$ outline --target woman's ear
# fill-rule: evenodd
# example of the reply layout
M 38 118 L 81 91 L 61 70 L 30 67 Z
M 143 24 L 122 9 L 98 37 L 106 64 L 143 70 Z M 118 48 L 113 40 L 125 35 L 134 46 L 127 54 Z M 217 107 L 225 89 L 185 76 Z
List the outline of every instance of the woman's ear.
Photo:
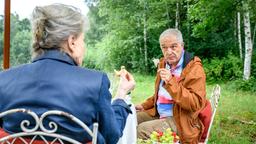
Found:
M 68 49 L 72 54 L 74 52 L 75 46 L 75 36 L 74 35 L 70 35 L 68 38 Z

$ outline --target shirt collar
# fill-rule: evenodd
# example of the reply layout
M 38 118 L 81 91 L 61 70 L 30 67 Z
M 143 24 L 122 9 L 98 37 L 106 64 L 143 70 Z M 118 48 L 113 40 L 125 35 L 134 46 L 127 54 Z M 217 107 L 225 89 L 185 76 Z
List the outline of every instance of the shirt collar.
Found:
M 53 49 L 51 50 L 44 50 L 43 54 L 40 55 L 33 59 L 32 62 L 35 62 L 40 60 L 49 59 L 55 60 L 67 63 L 71 65 L 77 65 L 75 61 L 66 53 L 65 52 L 61 52 L 61 51 L 57 49 Z

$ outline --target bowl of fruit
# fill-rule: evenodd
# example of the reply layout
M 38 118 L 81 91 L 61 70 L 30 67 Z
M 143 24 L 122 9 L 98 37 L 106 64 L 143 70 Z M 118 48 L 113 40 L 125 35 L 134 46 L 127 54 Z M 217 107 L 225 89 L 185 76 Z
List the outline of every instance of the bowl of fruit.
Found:
M 138 144 L 175 144 L 179 143 L 179 139 L 178 135 L 169 128 L 164 131 L 153 131 L 150 136 L 150 139 L 145 140 L 139 139 L 138 140 Z

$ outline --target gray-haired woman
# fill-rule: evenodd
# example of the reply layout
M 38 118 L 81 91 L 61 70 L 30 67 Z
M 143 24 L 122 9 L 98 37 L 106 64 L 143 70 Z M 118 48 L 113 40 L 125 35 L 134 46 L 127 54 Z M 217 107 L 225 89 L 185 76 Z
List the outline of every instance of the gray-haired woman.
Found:
M 0 73 L 0 112 L 15 108 L 24 108 L 29 109 L 35 112 L 39 115 L 49 110 L 61 110 L 72 114 L 81 120 L 87 125 L 92 126 L 93 122 L 98 122 L 99 126 L 98 143 L 107 143 L 112 144 L 116 143 L 121 135 L 126 122 L 126 118 L 130 111 L 129 107 L 124 100 L 126 94 L 135 87 L 135 82 L 131 74 L 122 74 L 116 98 L 111 104 L 111 95 L 108 90 L 110 83 L 106 74 L 100 72 L 79 67 L 82 63 L 85 52 L 84 43 L 84 33 L 85 21 L 83 16 L 77 8 L 68 5 L 58 4 L 43 6 L 39 6 L 34 9 L 32 16 L 33 42 L 32 51 L 33 55 L 33 59 L 32 63 L 9 69 Z M 92 141 L 88 134 L 79 127 L 63 119 L 54 117 L 49 118 L 58 123 L 61 134 L 69 136 L 81 142 Z M 14 114 L 3 119 L 2 131 L 9 133 L 20 131 L 19 126 L 22 119 L 27 117 L 21 114 Z

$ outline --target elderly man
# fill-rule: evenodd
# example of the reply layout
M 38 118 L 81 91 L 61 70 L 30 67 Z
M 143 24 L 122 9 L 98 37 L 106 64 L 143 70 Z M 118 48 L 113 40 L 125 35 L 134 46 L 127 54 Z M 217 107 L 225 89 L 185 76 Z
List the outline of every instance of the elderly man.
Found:
M 158 67 L 155 85 L 155 91 L 154 95 L 141 104 L 136 106 L 137 114 L 138 126 L 137 128 L 138 138 L 144 139 L 148 139 L 152 131 L 158 130 L 162 131 L 169 128 L 177 132 L 182 143 L 198 143 L 204 130 L 204 126 L 198 116 L 200 112 L 206 105 L 206 77 L 202 65 L 201 60 L 184 50 L 184 45 L 182 35 L 180 31 L 175 29 L 167 29 L 161 34 L 159 39 L 162 52 L 164 57 L 160 59 Z

